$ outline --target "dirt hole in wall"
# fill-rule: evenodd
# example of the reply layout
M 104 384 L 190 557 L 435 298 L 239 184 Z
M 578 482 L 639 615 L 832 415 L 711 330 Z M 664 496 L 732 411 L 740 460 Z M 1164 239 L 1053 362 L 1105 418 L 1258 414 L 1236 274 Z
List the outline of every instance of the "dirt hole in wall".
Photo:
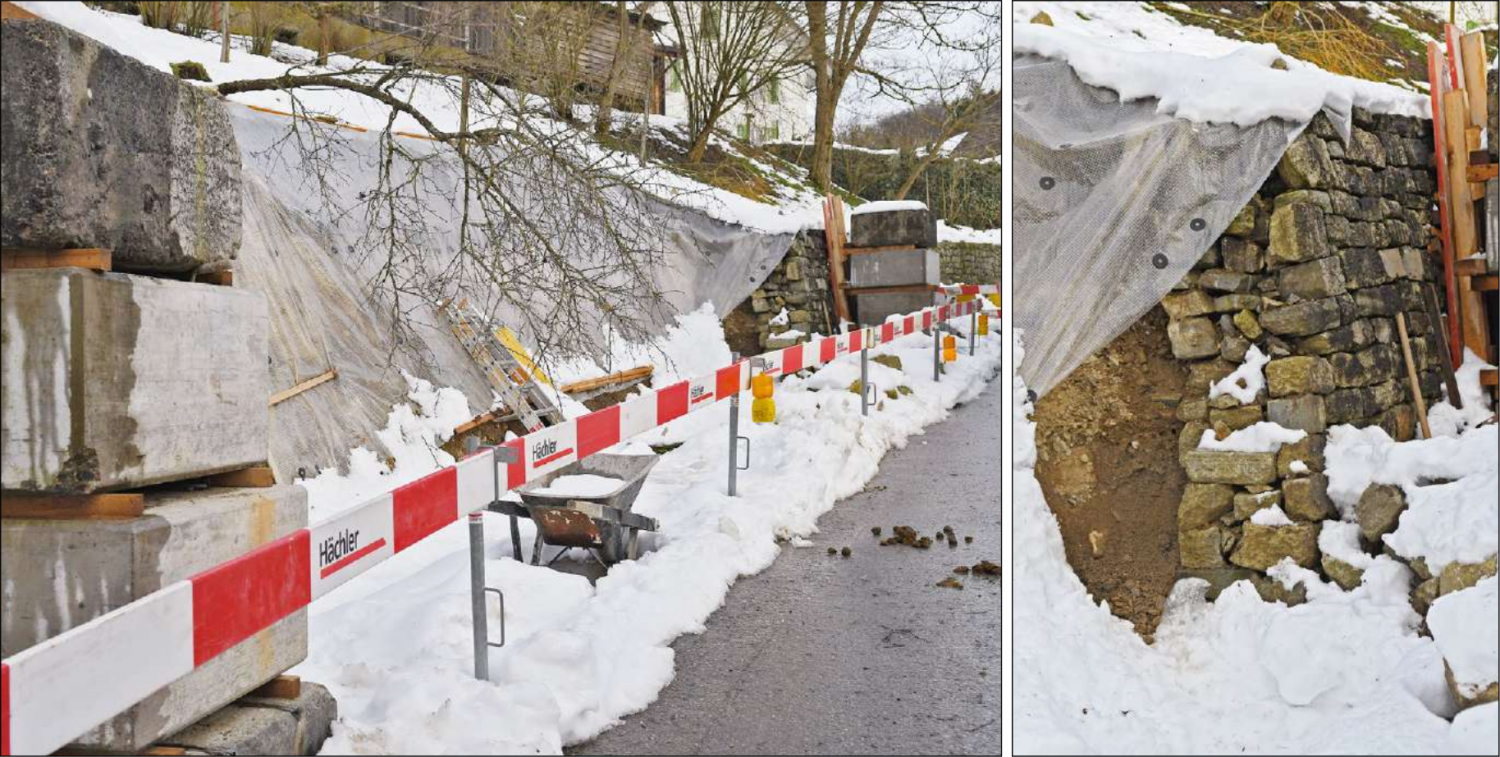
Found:
M 1151 640 L 1178 572 L 1177 508 L 1186 480 L 1177 458 L 1180 423 L 1175 410 L 1184 392 L 1185 372 L 1170 352 L 1165 312 L 1156 307 L 1044 396 L 1036 405 L 1038 462 L 1035 470 L 1050 506 L 1059 521 L 1069 563 L 1097 601 L 1107 601 L 1113 614 L 1131 622 L 1142 636 Z

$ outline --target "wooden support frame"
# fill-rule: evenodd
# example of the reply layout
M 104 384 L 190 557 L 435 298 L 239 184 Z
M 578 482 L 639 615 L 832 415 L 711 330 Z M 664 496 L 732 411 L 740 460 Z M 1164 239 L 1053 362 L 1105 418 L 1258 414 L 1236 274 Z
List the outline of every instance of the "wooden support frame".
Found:
M 0 252 L 0 272 L 19 270 L 42 269 L 73 267 L 103 272 L 112 270 L 112 251 L 104 248 L 71 248 L 56 250 L 42 250 L 22 248 L 8 248 Z
M 301 697 L 301 682 L 299 676 L 282 674 L 260 686 L 246 696 L 250 697 L 289 700 L 294 700 Z
M 84 495 L 26 494 L 11 492 L 0 495 L 0 518 L 13 519 L 74 520 L 128 519 L 141 516 L 144 512 L 145 496 L 139 493 L 113 493 Z
M 891 252 L 914 251 L 918 248 L 914 245 L 894 245 L 867 247 L 846 247 L 842 249 L 845 256 L 872 254 Z
M 914 284 L 858 288 L 850 287 L 846 284 L 845 291 L 850 295 L 858 296 L 863 295 L 935 292 L 941 291 L 939 286 L 927 284 Z
M 844 270 L 846 233 L 844 226 L 843 202 L 836 195 L 827 193 L 823 207 L 825 238 L 828 252 L 829 280 L 836 318 L 841 323 L 852 320 L 845 290 Z
M 1458 307 L 1457 319 L 1461 327 L 1461 345 L 1483 357 L 1488 357 L 1490 337 L 1483 301 L 1459 266 L 1464 259 L 1473 256 L 1478 250 L 1478 228 L 1474 212 L 1474 198 L 1467 174 L 1469 149 L 1466 143 L 1469 119 L 1467 95 L 1462 89 L 1442 94 L 1444 153 L 1440 158 L 1446 161 L 1446 186 L 1452 244 L 1451 252 L 1454 262 L 1451 268 Z
M 206 484 L 213 487 L 240 488 L 265 488 L 275 486 L 276 482 L 273 470 L 268 466 L 260 465 L 213 475 L 205 479 Z

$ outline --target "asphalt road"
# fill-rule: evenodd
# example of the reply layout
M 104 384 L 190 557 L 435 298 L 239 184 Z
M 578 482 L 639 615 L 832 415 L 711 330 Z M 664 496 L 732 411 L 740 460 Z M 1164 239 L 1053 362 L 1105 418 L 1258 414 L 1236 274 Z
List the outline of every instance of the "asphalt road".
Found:
M 999 578 L 962 576 L 963 590 L 935 587 L 956 567 L 985 559 L 1001 563 L 1001 450 L 1003 422 L 1001 384 L 995 380 L 979 398 L 954 410 L 952 416 L 888 455 L 867 490 L 842 502 L 820 519 L 814 548 L 786 548 L 767 571 L 738 581 L 701 635 L 684 636 L 676 642 L 676 678 L 652 705 L 590 742 L 568 750 L 572 754 L 1001 753 L 1001 591 Z M 950 524 L 960 538 L 957 548 L 938 541 L 927 551 L 905 546 L 879 546 L 870 528 L 879 525 L 888 536 L 894 525 L 909 525 L 928 537 Z M 853 548 L 850 558 L 827 556 L 827 546 Z

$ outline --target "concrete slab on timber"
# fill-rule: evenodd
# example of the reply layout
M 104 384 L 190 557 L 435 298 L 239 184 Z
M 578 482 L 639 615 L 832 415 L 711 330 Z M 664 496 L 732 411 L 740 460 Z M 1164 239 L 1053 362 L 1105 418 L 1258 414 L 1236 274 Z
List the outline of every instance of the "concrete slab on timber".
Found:
M 937 250 L 919 249 L 907 251 L 891 251 L 850 256 L 850 286 L 863 287 L 893 286 L 915 284 L 941 284 L 941 259 Z
M 210 91 L 187 84 L 71 30 L 43 19 L 8 19 L 0 28 L 0 175 L 0 247 L 52 249 L 94 247 L 112 249 L 115 269 L 181 273 L 210 262 L 234 259 L 241 240 L 241 165 L 233 129 L 224 107 Z
M 0 393 L 0 487 L 10 490 L 80 494 L 143 486 L 242 468 L 267 460 L 269 445 L 268 313 L 264 295 L 246 290 L 115 273 L 101 274 L 75 269 L 12 271 L 0 279 L 0 349 L 3 353 Z
M 297 485 L 247 489 L 206 488 L 194 491 L 148 493 L 145 516 L 121 520 L 0 520 L 0 574 L 3 578 L 3 605 L 0 614 L 0 655 L 9 656 L 185 578 L 239 556 L 307 525 L 306 491 Z M 306 614 L 303 609 L 246 640 L 79 739 L 85 748 L 136 752 L 246 694 L 305 658 L 307 646 Z
M 913 245 L 919 248 L 932 248 L 937 246 L 936 219 L 929 209 L 913 208 L 851 214 L 850 245 L 856 247 L 870 247 L 904 245 Z

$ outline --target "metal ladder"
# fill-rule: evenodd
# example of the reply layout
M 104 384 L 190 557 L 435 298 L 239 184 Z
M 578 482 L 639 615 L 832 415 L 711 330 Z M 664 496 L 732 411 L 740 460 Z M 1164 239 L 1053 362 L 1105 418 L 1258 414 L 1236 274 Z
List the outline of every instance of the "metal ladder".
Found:
M 481 368 L 506 405 L 521 422 L 529 433 L 562 421 L 563 417 L 559 408 L 505 346 L 496 339 L 488 326 L 475 327 L 475 322 L 484 320 L 471 315 L 466 298 L 456 303 L 443 303 L 439 307 L 449 322 L 452 330 L 471 357 Z

